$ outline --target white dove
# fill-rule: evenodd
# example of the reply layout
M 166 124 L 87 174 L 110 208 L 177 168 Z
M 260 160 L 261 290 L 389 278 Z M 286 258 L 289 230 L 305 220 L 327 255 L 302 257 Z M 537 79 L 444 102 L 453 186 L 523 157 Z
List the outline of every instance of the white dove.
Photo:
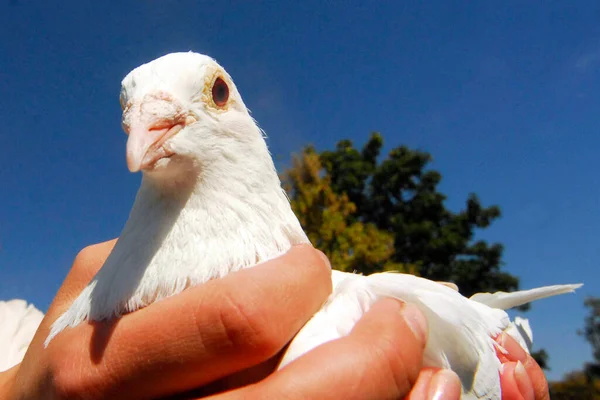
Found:
M 45 315 L 32 304 L 28 305 L 25 300 L 17 299 L 6 301 L 0 301 L 0 372 L 10 369 L 21 362 L 44 316 Z
M 128 135 L 126 155 L 129 169 L 133 172 L 143 170 L 143 179 L 128 220 L 114 249 L 98 273 L 70 307 L 52 326 L 46 345 L 65 328 L 75 326 L 86 320 L 103 320 L 136 310 L 190 287 L 279 256 L 294 245 L 309 242 L 290 206 L 267 147 L 263 133 L 251 116 L 229 74 L 210 57 L 190 52 L 168 54 L 133 70 L 122 80 L 121 99 L 124 129 Z M 429 337 L 425 352 L 425 365 L 450 368 L 460 376 L 465 398 L 499 399 L 501 395 L 498 371 L 500 366 L 491 337 L 510 326 L 510 321 L 504 309 L 545 297 L 572 291 L 580 285 L 553 286 L 509 294 L 479 294 L 468 300 L 453 289 L 419 277 L 396 273 L 382 273 L 364 276 L 333 271 L 334 290 L 327 302 L 296 336 L 283 358 L 279 368 L 324 342 L 344 336 L 378 298 L 393 297 L 417 305 L 429 320 Z

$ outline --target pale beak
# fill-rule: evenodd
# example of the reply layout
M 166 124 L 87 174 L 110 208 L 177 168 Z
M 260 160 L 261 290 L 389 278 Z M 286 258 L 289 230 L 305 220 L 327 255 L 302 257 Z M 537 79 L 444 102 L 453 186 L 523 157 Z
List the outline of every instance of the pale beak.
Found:
M 123 127 L 129 136 L 126 147 L 126 158 L 128 167 L 131 172 L 135 172 L 151 167 L 160 159 L 172 156 L 173 152 L 164 143 L 187 125 L 196 121 L 193 117 L 186 115 L 182 107 L 169 96 L 163 93 L 157 93 L 145 96 L 141 102 L 134 102 L 127 107 L 123 115 Z
M 129 133 L 129 137 L 126 147 L 126 154 L 127 166 L 131 172 L 136 172 L 144 169 L 152 165 L 158 160 L 162 158 L 171 156 L 172 154 L 168 149 L 163 146 L 165 141 L 176 134 L 184 127 L 184 123 L 176 123 L 160 128 L 139 126 L 130 128 Z

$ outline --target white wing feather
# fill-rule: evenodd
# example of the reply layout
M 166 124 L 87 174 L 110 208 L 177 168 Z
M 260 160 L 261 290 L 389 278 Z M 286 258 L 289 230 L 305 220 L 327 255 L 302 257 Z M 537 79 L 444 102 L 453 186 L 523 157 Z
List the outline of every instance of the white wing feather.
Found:
M 355 324 L 377 299 L 391 297 L 415 304 L 427 317 L 429 324 L 429 336 L 425 351 L 424 365 L 452 369 L 460 376 L 463 387 L 463 399 L 501 399 L 501 393 L 498 372 L 500 365 L 492 338 L 505 329 L 523 345 L 529 346 L 533 337 L 527 321 L 518 317 L 512 324 L 505 311 L 464 297 L 453 289 L 429 280 L 409 275 L 389 272 L 364 276 L 333 271 L 334 290 L 327 303 L 303 328 L 293 340 L 280 364 L 281 368 L 308 351 L 321 344 L 348 334 Z M 490 294 L 479 298 L 488 300 L 491 305 L 494 299 L 502 299 L 498 304 L 515 306 L 548 296 L 570 292 L 579 285 L 563 285 L 512 293 Z

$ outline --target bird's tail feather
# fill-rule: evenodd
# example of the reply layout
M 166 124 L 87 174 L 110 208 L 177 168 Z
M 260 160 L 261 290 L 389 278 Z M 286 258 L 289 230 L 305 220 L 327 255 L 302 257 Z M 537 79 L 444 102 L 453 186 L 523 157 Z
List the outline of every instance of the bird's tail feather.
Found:
M 549 297 L 573 292 L 583 285 L 581 284 L 566 284 L 564 285 L 557 285 L 541 287 L 529 290 L 525 290 L 509 293 L 500 291 L 495 293 L 477 293 L 470 297 L 471 300 L 487 305 L 488 307 L 506 310 L 515 307 L 537 300 Z

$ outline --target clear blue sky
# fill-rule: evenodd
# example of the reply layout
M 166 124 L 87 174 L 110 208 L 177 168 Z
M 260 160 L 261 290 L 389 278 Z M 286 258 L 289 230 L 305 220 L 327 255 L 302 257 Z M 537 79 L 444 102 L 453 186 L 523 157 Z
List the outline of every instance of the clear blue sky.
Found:
M 588 360 L 591 348 L 575 333 L 583 324 L 585 295 L 600 295 L 600 276 L 598 154 L 600 147 L 600 5 L 597 1 L 499 2 L 417 1 L 373 2 L 360 6 L 348 1 L 305 2 L 293 7 L 265 1 L 243 6 L 227 2 L 184 1 L 56 2 L 13 0 L 1 2 L 0 16 L 0 298 L 24 297 L 45 311 L 79 248 L 117 236 L 126 219 L 141 177 L 127 172 L 124 155 L 125 136 L 120 128 L 119 81 L 135 66 L 169 52 L 193 50 L 213 56 L 231 73 L 249 108 L 270 137 L 269 145 L 281 164 L 288 162 L 290 153 L 311 142 L 323 150 L 344 137 L 361 144 L 374 129 L 384 134 L 387 149 L 402 144 L 430 151 L 436 159 L 432 166 L 443 173 L 442 190 L 449 195 L 448 206 L 458 210 L 469 192 L 477 192 L 485 204 L 500 204 L 504 216 L 480 236 L 506 244 L 506 270 L 522 277 L 522 287 L 582 281 L 587 285 L 577 294 L 538 302 L 527 315 L 534 325 L 536 346 L 549 350 L 553 379 Z

